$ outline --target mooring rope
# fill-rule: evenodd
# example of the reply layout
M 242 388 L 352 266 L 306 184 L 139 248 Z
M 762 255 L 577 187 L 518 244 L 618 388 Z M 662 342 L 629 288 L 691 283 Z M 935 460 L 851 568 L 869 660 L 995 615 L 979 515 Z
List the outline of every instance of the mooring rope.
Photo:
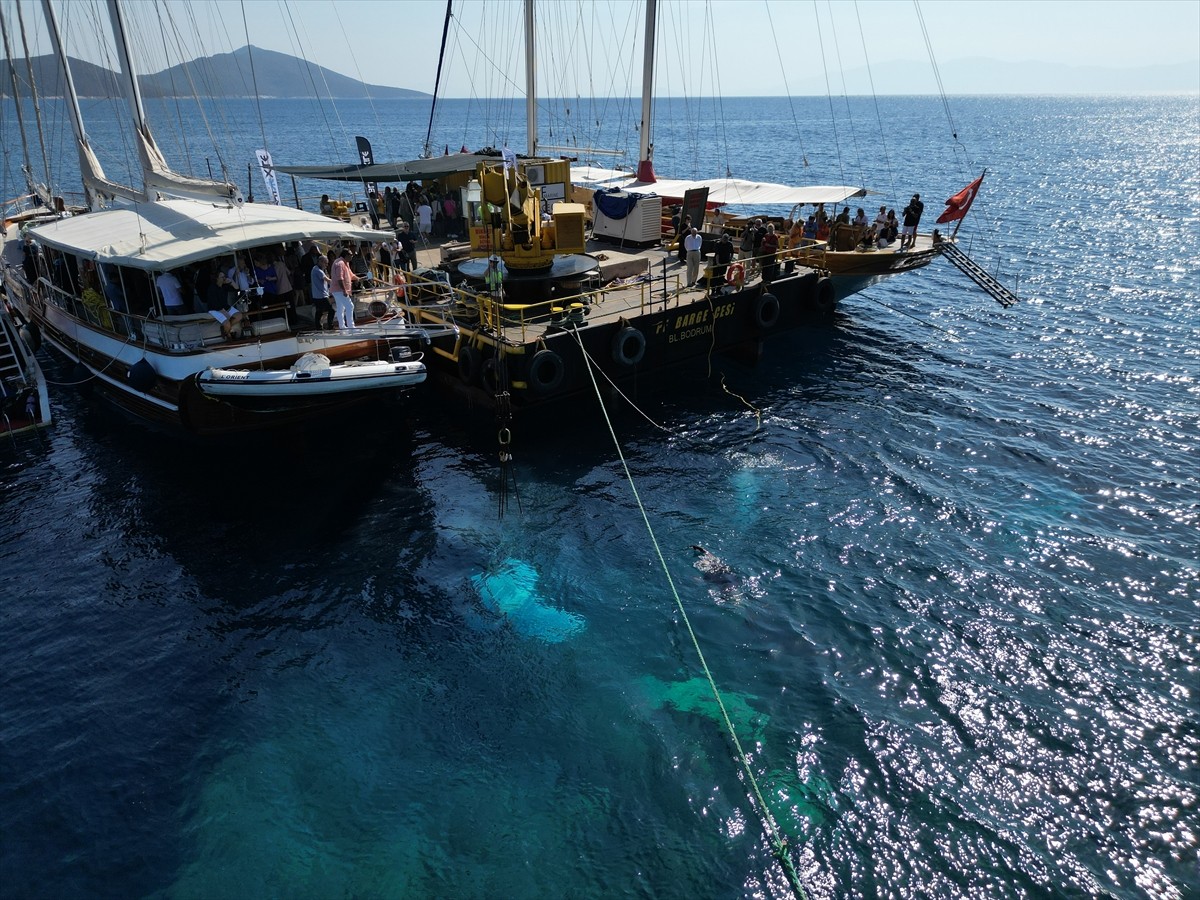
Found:
M 46 378 L 46 384 L 62 387 L 76 387 L 98 378 L 114 364 L 117 360 L 117 356 L 115 353 L 106 365 L 86 377 L 76 381 L 63 382 L 53 381 Z M 131 333 L 126 339 L 122 347 L 118 349 L 117 354 L 133 341 L 135 335 Z M 79 345 L 76 341 L 76 351 L 79 356 L 76 364 L 81 365 L 86 369 L 86 365 L 82 361 L 82 355 L 79 351 Z
M 954 342 L 959 342 L 960 340 L 954 333 L 937 325 L 905 311 L 897 308 L 871 297 L 866 297 L 871 301 L 893 312 L 909 318 L 925 326 L 939 331 L 947 335 Z
M 747 755 L 742 746 L 701 648 L 697 637 L 671 575 L 617 437 L 594 374 L 590 358 L 584 349 L 577 330 L 572 332 L 587 364 L 586 368 L 612 441 L 651 542 L 714 698 L 720 710 L 723 722 L 751 788 L 769 838 L 773 855 L 779 863 L 795 895 L 802 900 L 807 900 L 807 895 L 802 886 L 788 850 L 786 837 L 782 833 L 761 791 Z

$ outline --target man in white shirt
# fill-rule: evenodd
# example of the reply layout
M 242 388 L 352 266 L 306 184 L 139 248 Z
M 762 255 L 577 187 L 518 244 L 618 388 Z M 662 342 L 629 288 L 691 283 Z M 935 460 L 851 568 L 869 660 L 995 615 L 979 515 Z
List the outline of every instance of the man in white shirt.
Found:
M 188 314 L 184 304 L 181 282 L 173 272 L 168 271 L 160 274 L 155 281 L 162 297 L 164 314 L 170 316 L 176 316 Z
M 686 255 L 686 283 L 690 286 L 698 282 L 701 260 L 702 238 L 697 228 L 692 227 L 683 242 Z
M 423 239 L 427 240 L 430 235 L 432 226 L 432 216 L 433 212 L 428 200 L 423 197 L 420 205 L 417 209 L 417 213 L 419 224 L 419 230 Z

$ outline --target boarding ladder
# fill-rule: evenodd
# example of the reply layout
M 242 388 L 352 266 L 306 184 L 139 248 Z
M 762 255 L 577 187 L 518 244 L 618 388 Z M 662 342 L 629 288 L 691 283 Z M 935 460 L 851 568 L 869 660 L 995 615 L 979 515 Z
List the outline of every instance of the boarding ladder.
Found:
M 25 383 L 25 375 L 15 342 L 20 339 L 10 325 L 11 320 L 6 317 L 0 323 L 0 384 L 17 383 Z
M 12 432 L 12 424 L 9 418 L 9 410 L 19 404 L 25 403 L 32 386 L 27 376 L 23 362 L 23 356 L 15 343 L 20 340 L 12 318 L 0 315 L 0 433 Z
M 976 263 L 956 244 L 945 241 L 936 244 L 936 249 L 956 267 L 970 278 L 1001 305 L 1006 308 L 1015 304 L 1021 299 L 1003 285 Z

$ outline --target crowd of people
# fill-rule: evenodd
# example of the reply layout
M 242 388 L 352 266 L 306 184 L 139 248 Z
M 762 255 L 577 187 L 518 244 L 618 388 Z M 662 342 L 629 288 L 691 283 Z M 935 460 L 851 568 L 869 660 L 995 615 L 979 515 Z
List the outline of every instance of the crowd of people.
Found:
M 788 258 L 788 251 L 801 250 L 806 247 L 824 245 L 835 251 L 887 249 L 899 242 L 896 253 L 913 248 L 923 208 L 919 195 L 915 193 L 898 218 L 895 210 L 882 205 L 873 220 L 869 220 L 865 209 L 860 207 L 852 214 L 848 205 L 832 216 L 821 203 L 805 218 L 785 219 L 778 228 L 775 223 L 758 218 L 747 221 L 735 235 L 726 226 L 729 218 L 717 210 L 720 220 L 712 219 L 719 237 L 713 249 L 713 267 L 709 275 L 712 282 L 723 283 L 735 256 L 741 273 L 749 266 L 760 267 L 763 279 L 769 283 L 778 277 L 781 262 Z M 678 263 L 686 266 L 685 283 L 691 287 L 702 282 L 700 271 L 704 257 L 702 232 L 677 208 L 672 217 Z
M 381 193 L 375 190 L 369 191 L 366 209 L 373 228 L 380 229 L 384 220 L 393 232 L 405 226 L 409 233 L 427 242 L 432 239 L 457 239 L 465 233 L 465 224 L 457 190 L 442 191 L 436 184 L 425 186 L 410 181 L 403 190 L 386 185 Z M 320 213 L 335 218 L 338 214 L 338 206 L 326 195 L 321 196 Z
M 416 245 L 402 221 L 395 240 L 379 244 L 371 242 L 342 242 L 326 248 L 312 242 L 263 247 L 151 275 L 141 270 L 83 260 L 50 248 L 40 249 L 29 240 L 25 241 L 24 271 L 32 283 L 43 277 L 65 293 L 79 297 L 92 318 L 105 329 L 127 330 L 123 315 L 176 317 L 208 314 L 218 321 L 225 338 L 239 337 L 251 311 L 282 309 L 295 322 L 298 308 L 313 305 L 316 326 L 344 328 L 353 327 L 353 295 L 384 278 L 392 280 L 415 268 Z

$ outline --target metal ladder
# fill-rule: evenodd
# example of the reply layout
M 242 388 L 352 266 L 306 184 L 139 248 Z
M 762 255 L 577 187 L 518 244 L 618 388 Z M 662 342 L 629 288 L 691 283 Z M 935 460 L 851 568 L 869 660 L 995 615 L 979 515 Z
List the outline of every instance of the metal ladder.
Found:
M 1007 308 L 1019 302 L 1020 298 L 983 269 L 955 244 L 947 241 L 942 241 L 936 245 L 938 251 L 957 268 L 970 278 L 1002 306 Z
M 15 322 L 8 316 L 2 316 L 0 320 L 0 433 L 12 433 L 13 427 L 8 412 L 10 402 L 21 402 L 31 386 L 15 343 L 20 339 L 15 327 Z

